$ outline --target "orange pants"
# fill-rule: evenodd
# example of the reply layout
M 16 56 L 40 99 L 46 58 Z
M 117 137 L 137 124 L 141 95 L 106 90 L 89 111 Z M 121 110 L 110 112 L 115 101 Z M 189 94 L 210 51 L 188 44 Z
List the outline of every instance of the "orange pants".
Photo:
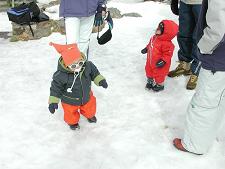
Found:
M 80 114 L 87 118 L 92 118 L 96 113 L 96 99 L 94 95 L 93 94 L 90 96 L 90 100 L 84 105 L 76 106 L 77 105 L 72 105 L 64 103 L 62 103 L 62 106 L 64 110 L 64 120 L 67 124 L 71 125 L 72 124 L 76 124 L 78 123 L 80 118 Z

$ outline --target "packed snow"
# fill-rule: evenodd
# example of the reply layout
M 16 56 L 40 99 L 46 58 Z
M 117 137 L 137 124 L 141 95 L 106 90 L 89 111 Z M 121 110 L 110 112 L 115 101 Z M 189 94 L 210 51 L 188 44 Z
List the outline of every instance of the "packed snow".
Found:
M 70 130 L 63 120 L 63 111 L 61 105 L 53 116 L 48 110 L 49 87 L 52 79 L 52 74 L 56 71 L 59 54 L 47 44 L 51 41 L 63 44 L 65 43 L 65 36 L 57 33 L 43 39 L 24 42 L 11 42 L 7 39 L 0 39 L 0 61 L 1 65 L 0 76 L 0 152 L 0 169 L 7 169 L 125 169 L 223 169 L 225 165 L 225 139 L 224 128 L 207 155 L 198 156 L 178 151 L 172 146 L 173 137 L 182 137 L 185 118 L 186 109 L 194 91 L 189 91 L 184 88 L 189 77 L 181 77 L 173 79 L 167 78 L 165 84 L 165 90 L 159 93 L 144 90 L 146 80 L 144 68 L 146 57 L 139 52 L 145 47 L 158 24 L 163 19 L 171 19 L 178 22 L 178 18 L 171 14 L 170 7 L 165 4 L 150 2 L 126 4 L 128 3 L 109 2 L 108 7 L 116 7 L 124 13 L 131 12 L 137 12 L 143 16 L 139 18 L 127 17 L 114 20 L 113 39 L 104 46 L 98 46 L 95 33 L 91 38 L 89 59 L 94 62 L 100 71 L 106 78 L 109 85 L 108 90 L 93 85 L 93 90 L 97 98 L 97 124 L 89 124 L 85 118 L 81 117 L 80 122 L 81 129 L 77 131 Z M 11 25 L 5 13 L 0 13 L 0 31 L 11 31 Z M 176 45 L 171 69 L 175 68 L 176 64 L 178 47 L 176 39 L 173 40 Z

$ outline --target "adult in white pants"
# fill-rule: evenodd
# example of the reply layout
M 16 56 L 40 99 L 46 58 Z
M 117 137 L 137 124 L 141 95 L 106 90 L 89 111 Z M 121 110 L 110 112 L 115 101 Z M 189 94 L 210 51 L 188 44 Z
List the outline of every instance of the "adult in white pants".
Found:
M 214 74 L 209 70 L 203 69 L 200 72 L 199 80 L 195 95 L 193 97 L 187 111 L 186 122 L 184 136 L 182 144 L 183 144 L 184 148 L 191 152 L 194 152 L 198 154 L 203 154 L 207 152 L 209 148 L 212 144 L 216 137 L 219 131 L 221 125 L 224 121 L 225 109 L 225 72 L 219 71 Z M 225 52 L 224 55 L 225 58 Z
M 89 45 L 90 38 L 92 31 L 95 15 L 93 15 L 89 17 L 80 17 L 82 18 L 74 17 L 66 17 L 65 20 L 66 39 L 66 43 L 69 44 L 77 43 L 78 45 L 79 50 L 85 54 L 86 56 Z
M 66 43 L 69 44 L 77 43 L 80 51 L 86 55 L 88 55 L 87 50 L 88 50 L 89 42 L 93 26 L 93 24 L 96 26 L 100 26 L 103 22 L 102 12 L 106 10 L 106 5 L 105 7 L 106 0 L 61 0 L 60 3 L 59 16 L 65 18 L 66 38 Z
M 198 47 L 200 51 L 200 60 L 202 63 L 202 68 L 199 75 L 199 79 L 196 91 L 189 105 L 187 112 L 186 121 L 183 139 L 176 138 L 173 142 L 175 147 L 180 150 L 197 154 L 204 154 L 208 151 L 216 137 L 222 125 L 225 121 L 225 18 L 224 20 L 225 12 L 225 1 L 215 0 L 203 0 L 202 8 L 199 20 L 198 27 Z

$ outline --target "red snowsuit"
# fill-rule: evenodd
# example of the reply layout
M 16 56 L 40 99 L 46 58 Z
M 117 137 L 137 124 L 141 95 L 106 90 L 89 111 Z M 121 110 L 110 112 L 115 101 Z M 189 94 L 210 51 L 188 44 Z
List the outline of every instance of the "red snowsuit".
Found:
M 178 31 L 178 25 L 174 22 L 170 20 L 163 20 L 164 26 L 164 30 L 162 35 L 155 35 L 151 38 L 149 43 L 147 46 L 147 59 L 145 69 L 147 78 L 153 78 L 157 84 L 159 84 L 163 83 L 169 71 L 170 66 L 171 64 L 171 60 L 175 46 L 172 42 L 172 39 L 177 35 Z M 166 63 L 163 67 L 159 68 L 156 67 L 156 63 L 161 59 L 164 60 Z

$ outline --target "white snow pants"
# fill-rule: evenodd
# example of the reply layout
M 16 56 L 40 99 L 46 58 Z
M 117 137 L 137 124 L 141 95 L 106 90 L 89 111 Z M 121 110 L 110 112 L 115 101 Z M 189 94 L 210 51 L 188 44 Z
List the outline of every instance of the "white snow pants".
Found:
M 224 122 L 225 110 L 225 72 L 219 72 L 219 71 L 214 74 L 210 71 L 202 68 L 199 75 L 198 83 L 195 94 L 192 99 L 190 103 L 187 111 L 185 129 L 184 133 L 184 137 L 182 141 L 184 148 L 191 152 L 199 154 L 203 154 L 207 152 L 210 147 L 215 139 L 221 127 Z
M 79 18 L 75 17 L 66 17 L 65 20 L 66 39 L 67 44 L 77 43 L 80 50 L 82 52 L 87 56 L 88 53 L 87 52 L 89 45 L 90 38 L 92 31 L 94 20 L 94 14 L 93 16 L 87 17 L 83 17 Z

